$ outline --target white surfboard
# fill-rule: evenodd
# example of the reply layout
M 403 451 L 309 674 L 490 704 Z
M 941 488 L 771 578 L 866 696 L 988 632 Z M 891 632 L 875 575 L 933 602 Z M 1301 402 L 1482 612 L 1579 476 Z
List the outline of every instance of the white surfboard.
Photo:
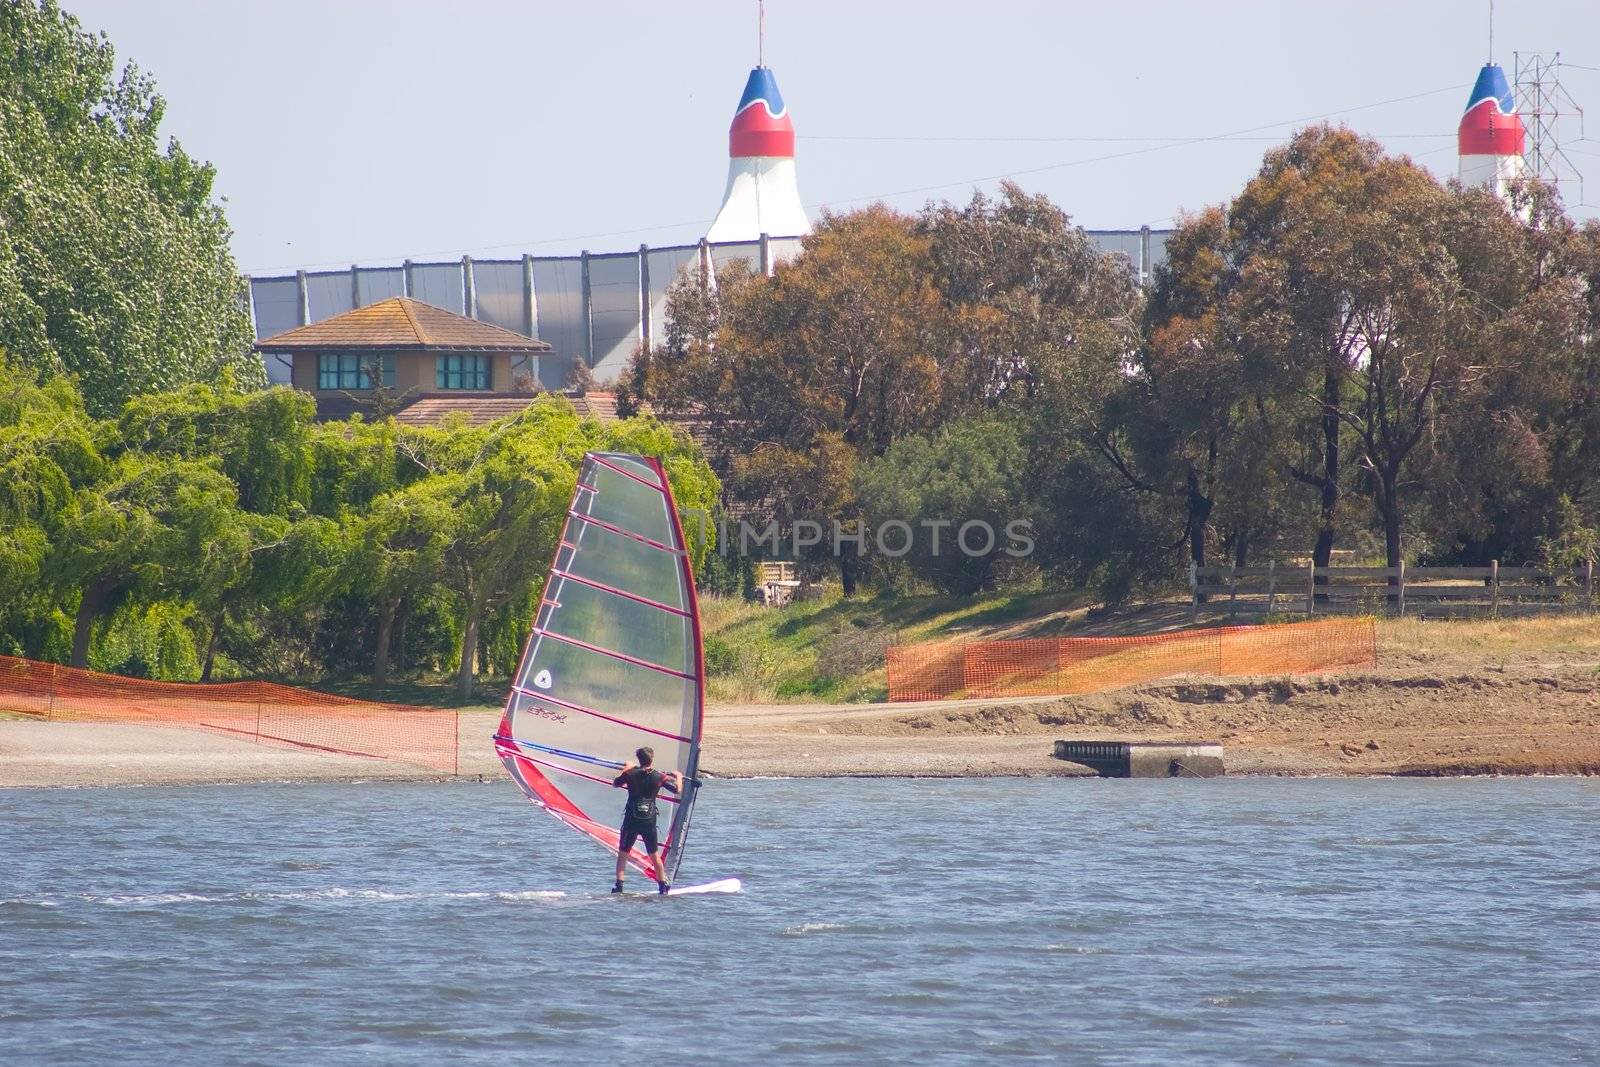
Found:
M 667 892 L 669 896 L 685 895 L 742 893 L 742 881 L 738 878 L 728 878 L 699 885 L 674 887 Z

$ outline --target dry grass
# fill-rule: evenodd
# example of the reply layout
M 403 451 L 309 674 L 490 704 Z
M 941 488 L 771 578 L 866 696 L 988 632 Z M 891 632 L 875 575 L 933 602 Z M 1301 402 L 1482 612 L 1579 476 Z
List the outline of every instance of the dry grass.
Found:
M 1379 649 L 1414 652 L 1496 654 L 1501 653 L 1538 651 L 1600 654 L 1600 616 L 1575 615 L 1513 619 L 1457 620 L 1420 621 L 1415 619 L 1383 620 L 1378 621 Z

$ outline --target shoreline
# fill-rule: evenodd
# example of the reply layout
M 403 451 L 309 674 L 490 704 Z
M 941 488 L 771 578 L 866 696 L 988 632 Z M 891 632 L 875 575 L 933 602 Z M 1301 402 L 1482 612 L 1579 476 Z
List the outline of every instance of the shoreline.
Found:
M 285 786 L 324 784 L 347 786 L 380 785 L 436 786 L 454 784 L 499 785 L 512 783 L 508 777 L 492 778 L 485 774 L 442 776 L 433 773 L 412 775 L 222 777 L 141 781 L 124 780 L 99 783 L 12 783 L 0 778 L 0 791 L 45 791 L 93 789 L 199 788 L 264 785 Z M 1231 771 L 1218 778 L 1313 780 L 1379 780 L 1535 778 L 1585 779 L 1600 777 L 1600 766 L 1581 770 L 1509 769 L 1461 769 L 1444 766 L 1403 771 L 1339 772 L 1273 771 L 1269 770 Z M 1013 779 L 1024 780 L 1047 778 L 1094 779 L 1094 772 L 1069 770 L 1047 773 L 1020 771 L 1006 772 L 852 772 L 785 775 L 769 774 L 703 775 L 707 779 L 718 782 L 761 781 L 874 780 L 922 781 L 935 780 L 959 781 Z
M 936 709 L 876 706 L 863 709 L 780 706 L 714 712 L 708 719 L 702 774 L 712 779 L 1095 777 L 1089 768 L 1053 757 L 1056 737 L 1095 740 L 1215 739 L 1223 730 L 1179 730 L 1147 721 L 1118 728 L 1102 722 L 1074 724 L 1054 720 L 1093 717 L 1091 697 L 1072 700 L 1073 709 L 1089 715 L 1062 715 L 1060 698 L 1024 704 L 946 706 Z M 500 782 L 505 776 L 484 730 L 473 719 L 492 720 L 492 713 L 463 713 L 461 771 L 456 774 L 363 758 L 321 754 L 188 728 L 88 723 L 0 722 L 0 789 L 126 787 L 320 782 L 391 783 Z M 1600 775 L 1600 726 L 1572 723 L 1582 736 L 1542 736 L 1521 732 L 1469 735 L 1459 731 L 1401 742 L 1370 725 L 1357 733 L 1383 737 L 1358 745 L 1307 737 L 1222 736 L 1228 777 L 1353 778 Z M 937 724 L 975 714 L 1006 724 L 1030 719 L 1032 728 L 998 733 L 937 733 Z M 905 726 L 909 716 L 911 735 L 876 732 Z
M 1386 655 L 1384 666 L 1318 675 L 1229 678 L 1180 677 L 1109 692 L 1069 696 L 842 705 L 713 704 L 707 707 L 701 768 L 711 778 L 948 778 L 1093 776 L 1090 769 L 1053 758 L 1054 740 L 1220 741 L 1227 775 L 1291 777 L 1600 776 L 1600 663 L 1589 656 L 1535 650 L 1484 659 L 1480 653 Z M 458 774 L 370 758 L 317 752 L 201 728 L 0 718 L 0 788 L 30 788 L 327 781 L 358 782 L 498 781 L 505 776 L 490 739 L 501 712 L 485 706 L 458 713 Z

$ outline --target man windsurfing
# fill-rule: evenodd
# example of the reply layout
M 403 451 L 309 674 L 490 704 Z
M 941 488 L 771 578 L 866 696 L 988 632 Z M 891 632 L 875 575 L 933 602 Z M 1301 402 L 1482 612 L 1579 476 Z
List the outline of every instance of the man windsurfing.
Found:
M 653 768 L 653 748 L 641 747 L 635 753 L 638 762 L 627 761 L 611 784 L 616 788 L 625 788 L 628 792 L 628 799 L 620 831 L 613 893 L 622 893 L 628 855 L 636 840 L 643 840 L 653 868 L 659 893 L 666 894 L 670 888 L 664 877 L 665 871 L 663 860 L 658 854 L 657 811 L 657 797 L 663 788 L 676 795 L 681 795 L 683 780 L 679 772 L 664 773 Z

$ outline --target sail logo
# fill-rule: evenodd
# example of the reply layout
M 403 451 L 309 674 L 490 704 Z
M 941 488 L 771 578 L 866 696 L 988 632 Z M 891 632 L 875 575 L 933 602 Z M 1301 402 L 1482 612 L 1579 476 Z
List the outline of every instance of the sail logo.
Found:
M 549 690 L 554 682 L 548 669 L 543 669 L 538 672 L 533 681 L 535 686 L 542 690 Z

